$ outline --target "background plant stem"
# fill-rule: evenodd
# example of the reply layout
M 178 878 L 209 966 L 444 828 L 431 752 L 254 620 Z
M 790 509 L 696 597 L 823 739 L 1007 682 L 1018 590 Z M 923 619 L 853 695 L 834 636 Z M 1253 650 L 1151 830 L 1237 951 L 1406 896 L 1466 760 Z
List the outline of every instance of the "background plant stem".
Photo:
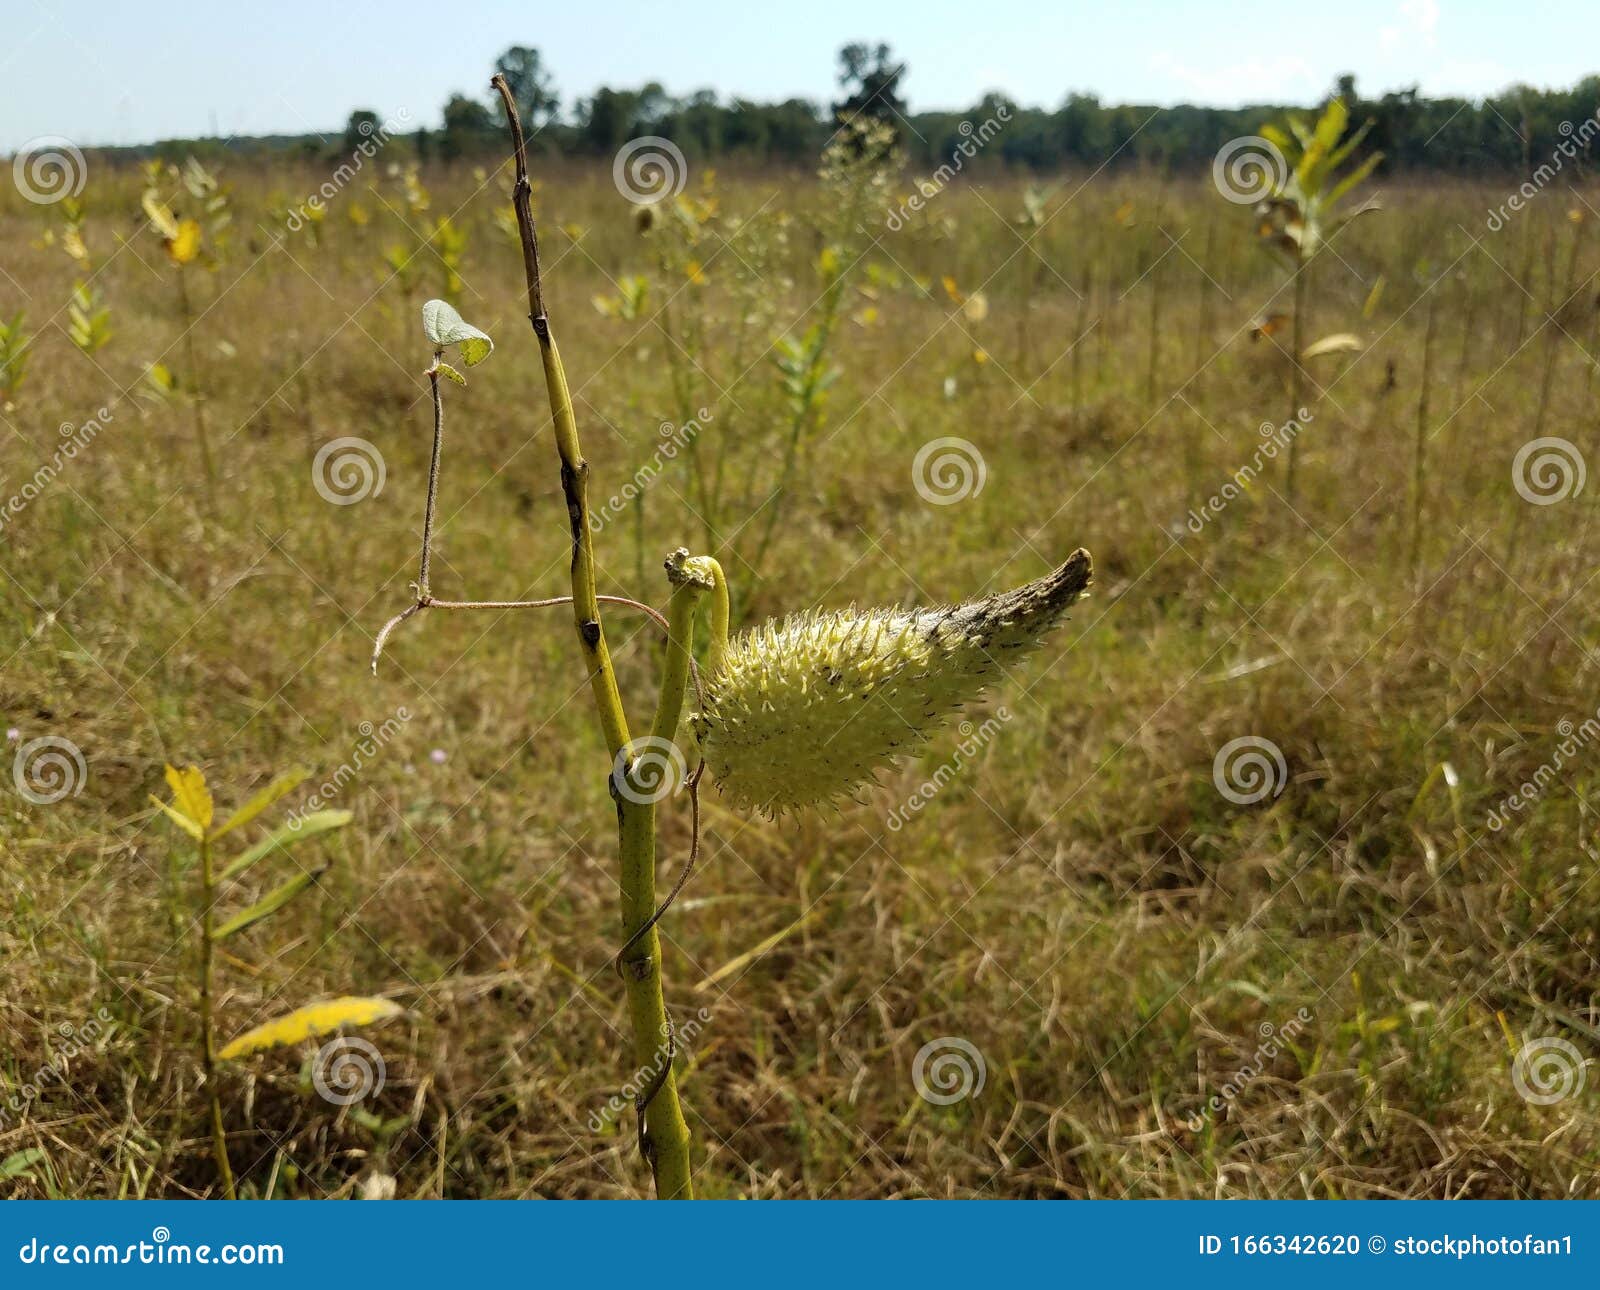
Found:
M 199 959 L 199 1010 L 201 1025 L 202 1067 L 207 1093 L 214 1153 L 225 1196 L 236 1200 L 235 1184 L 228 1155 L 215 1068 L 214 1028 L 211 999 L 212 989 L 212 935 L 214 916 L 215 893 L 210 838 L 202 836 L 198 842 L 201 885 L 201 905 Z

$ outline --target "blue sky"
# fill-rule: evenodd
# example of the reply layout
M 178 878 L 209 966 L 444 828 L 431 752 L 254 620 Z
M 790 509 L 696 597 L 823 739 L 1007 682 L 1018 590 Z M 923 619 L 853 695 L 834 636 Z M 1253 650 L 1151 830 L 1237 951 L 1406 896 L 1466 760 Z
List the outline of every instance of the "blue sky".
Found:
M 432 126 L 450 92 L 483 93 L 494 57 L 510 43 L 537 45 L 554 71 L 564 105 L 602 84 L 631 87 L 656 78 L 674 95 L 700 88 L 761 99 L 833 95 L 834 51 L 850 39 L 887 40 L 910 67 L 905 89 L 914 109 L 969 106 L 990 88 L 1025 102 L 1054 106 L 1070 90 L 1093 92 L 1112 102 L 1311 102 L 1348 69 L 1367 94 L 1418 82 L 1426 93 L 1478 97 L 1514 82 L 1565 86 L 1594 70 L 1593 0 L 1554 0 L 1534 6 L 1509 0 L 1342 0 L 1339 4 L 1183 3 L 1179 0 L 1039 0 L 1026 4 L 891 0 L 770 5 L 748 0 L 540 3 L 493 0 L 365 5 L 330 0 L 193 6 L 88 0 L 66 3 L 7 0 L 6 43 L 0 50 L 0 152 L 49 133 L 85 144 L 142 142 L 164 137 L 338 130 L 356 106 Z M 1339 30 L 1315 31 L 1317 13 L 1329 16 Z

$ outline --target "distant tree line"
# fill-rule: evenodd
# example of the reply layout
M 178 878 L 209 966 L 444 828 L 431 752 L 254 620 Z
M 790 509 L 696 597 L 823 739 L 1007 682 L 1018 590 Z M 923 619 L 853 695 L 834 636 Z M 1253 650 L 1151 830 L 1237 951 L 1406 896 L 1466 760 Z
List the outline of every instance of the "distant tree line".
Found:
M 799 98 L 773 103 L 721 98 L 709 89 L 674 98 L 656 81 L 634 90 L 603 87 L 563 109 L 554 81 L 537 48 L 514 46 L 501 55 L 494 69 L 507 77 L 534 148 L 559 155 L 605 157 L 641 134 L 666 137 L 695 159 L 737 159 L 771 164 L 812 166 L 841 114 L 869 113 L 895 126 L 913 168 L 944 164 L 975 126 L 1008 108 L 1006 125 L 983 151 L 986 159 L 1036 171 L 1102 166 L 1190 170 L 1207 165 L 1227 140 L 1256 132 L 1264 121 L 1320 106 L 1265 104 L 1232 109 L 1191 106 L 1107 105 L 1091 94 L 1069 93 L 1057 108 L 1025 107 L 993 93 L 967 111 L 909 112 L 899 90 L 907 70 L 887 45 L 850 44 L 838 51 L 839 100 L 825 105 Z M 1481 101 L 1423 98 L 1414 87 L 1366 99 L 1348 74 L 1326 91 L 1344 97 L 1354 121 L 1373 120 L 1370 144 L 1385 153 L 1385 169 L 1467 173 L 1532 171 L 1562 149 L 1569 170 L 1600 162 L 1600 75 L 1586 78 L 1570 89 L 1544 90 L 1518 85 Z M 505 147 L 497 107 L 487 99 L 457 93 L 444 106 L 441 128 L 417 130 L 406 137 L 422 159 L 481 159 Z M 369 131 L 377 115 L 364 109 L 351 116 L 344 143 L 367 121 Z M 271 144 L 327 152 L 318 140 L 278 140 Z

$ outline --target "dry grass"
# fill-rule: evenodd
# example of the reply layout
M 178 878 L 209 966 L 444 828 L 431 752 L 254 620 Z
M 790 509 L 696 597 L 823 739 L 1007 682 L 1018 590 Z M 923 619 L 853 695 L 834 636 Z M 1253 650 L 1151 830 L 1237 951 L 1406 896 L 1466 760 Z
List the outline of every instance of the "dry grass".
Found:
M 1202 183 L 1101 177 L 1064 187 L 1030 247 L 1009 224 L 1020 186 L 1000 180 L 942 193 L 917 229 L 880 236 L 868 258 L 894 276 L 845 323 L 827 422 L 761 585 L 728 559 L 752 617 L 810 605 L 953 599 L 1027 580 L 1081 543 L 1096 554 L 1097 590 L 1043 656 L 993 698 L 1013 719 L 903 830 L 884 821 L 956 746 L 955 733 L 842 816 L 773 823 L 736 816 L 709 797 L 704 868 L 666 923 L 668 1000 L 679 1021 L 709 1011 L 682 1059 L 702 1192 L 746 1196 L 1560 1196 L 1595 1193 L 1597 1081 L 1553 1106 L 1525 1103 L 1511 1082 L 1515 1046 L 1555 1035 L 1591 1055 L 1597 1040 L 1594 746 L 1499 832 L 1485 818 L 1596 704 L 1594 491 L 1532 507 L 1511 488 L 1512 456 L 1538 430 L 1593 449 L 1596 225 L 1564 217 L 1596 199 L 1552 192 L 1499 235 L 1482 229 L 1498 188 L 1397 187 L 1319 263 L 1313 332 L 1360 330 L 1370 347 L 1324 364 L 1292 509 L 1277 467 L 1195 535 L 1183 517 L 1230 479 L 1285 410 L 1283 355 L 1247 324 L 1286 299 L 1276 270 L 1244 240 L 1249 218 Z M 6 789 L 0 818 L 0 1091 L 10 1097 L 101 1007 L 116 1024 L 0 1123 L 0 1157 L 37 1146 L 47 1159 L 15 1194 L 204 1196 L 215 1189 L 194 1065 L 190 961 L 171 886 L 172 830 L 148 808 L 164 762 L 194 760 L 238 796 L 297 761 L 331 776 L 371 724 L 406 708 L 412 719 L 332 802 L 356 811 L 319 893 L 232 943 L 218 970 L 225 1036 L 305 999 L 353 990 L 394 996 L 411 1018 L 375 1032 L 388 1082 L 358 1115 L 311 1093 L 301 1051 L 270 1055 L 225 1074 L 231 1151 L 246 1194 L 345 1195 L 388 1173 L 402 1196 L 638 1195 L 649 1184 L 626 1113 L 596 1133 L 590 1123 L 626 1075 L 626 1022 L 609 961 L 617 940 L 614 841 L 602 752 L 564 615 L 430 615 L 405 627 L 372 680 L 371 635 L 408 598 L 426 478 L 429 421 L 417 311 L 379 264 L 383 245 L 417 246 L 395 186 L 339 197 L 318 245 L 277 246 L 268 207 L 299 200 L 324 174 L 227 172 L 239 213 L 228 259 L 196 292 L 222 485 L 209 515 L 186 411 L 136 394 L 143 362 L 182 354 L 171 271 L 137 221 L 137 177 L 94 173 L 90 230 L 117 338 L 91 362 L 60 333 L 72 265 L 38 240 L 59 212 L 10 199 L 0 210 L 1 291 L 42 333 L 0 443 L 6 495 L 55 450 L 58 425 L 110 408 L 111 426 L 4 530 L 0 606 L 0 716 L 22 735 L 70 738 L 89 768 L 81 795 L 39 806 Z M 436 205 L 470 230 L 461 308 L 500 348 L 450 400 L 434 589 L 440 596 L 550 596 L 565 591 L 566 530 L 514 244 L 492 220 L 502 192 L 462 171 L 428 175 Z M 602 318 L 589 299 L 651 264 L 603 167 L 544 174 L 548 293 L 601 497 L 649 460 L 669 410 L 660 283 L 641 322 Z M 637 545 L 631 511 L 599 536 L 604 589 L 663 601 L 659 556 L 698 534 L 681 459 L 650 486 Z M 811 304 L 813 186 L 754 175 L 721 183 L 724 206 L 791 213 L 782 325 Z M 312 486 L 316 448 L 346 434 L 378 444 L 388 471 L 381 495 L 333 507 Z M 979 445 L 987 486 L 958 505 L 928 506 L 912 485 L 917 448 L 947 434 Z M 948 1035 L 976 1046 L 988 1073 L 982 1093 L 945 1108 L 919 1097 L 910 1071 L 922 1045 Z M 1242 735 L 1272 740 L 1289 768 L 1281 795 L 1238 806 L 1213 785 L 1213 756 Z M 1422 556 L 1408 569 L 1410 466 L 1428 291 L 1438 298 Z M 706 357 L 747 426 L 780 419 L 770 362 L 735 376 L 713 333 Z M 649 701 L 656 651 L 639 621 L 615 615 L 610 628 L 636 713 Z M 1311 1020 L 1197 1131 L 1190 1120 L 1302 1008 Z M 705 266 L 714 293 L 742 272 L 736 239 Z M 986 294 L 988 318 L 963 318 L 938 281 Z M 687 844 L 682 802 L 666 814 L 671 866 Z M 746 468 L 752 448 L 715 438 L 702 444 Z M 777 946 L 719 977 L 718 970 L 791 925 Z M 1031 317 L 1020 318 L 1021 272 L 1038 274 Z M 1379 272 L 1388 285 L 1370 322 L 1360 310 Z

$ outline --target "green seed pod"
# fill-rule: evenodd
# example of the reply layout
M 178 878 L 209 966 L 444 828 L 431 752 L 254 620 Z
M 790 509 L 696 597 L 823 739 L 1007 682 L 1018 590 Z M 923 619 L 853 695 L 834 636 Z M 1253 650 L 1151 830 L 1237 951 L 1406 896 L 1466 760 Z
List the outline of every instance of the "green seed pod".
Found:
M 1041 642 L 1085 591 L 1093 577 L 1090 555 L 1080 548 L 1054 573 L 1011 591 L 950 607 L 906 611 L 882 609 L 794 615 L 741 634 L 729 643 L 720 667 L 707 679 L 704 708 L 691 722 L 718 788 L 740 807 L 773 815 L 851 795 L 901 755 L 915 754 L 935 731 Z

